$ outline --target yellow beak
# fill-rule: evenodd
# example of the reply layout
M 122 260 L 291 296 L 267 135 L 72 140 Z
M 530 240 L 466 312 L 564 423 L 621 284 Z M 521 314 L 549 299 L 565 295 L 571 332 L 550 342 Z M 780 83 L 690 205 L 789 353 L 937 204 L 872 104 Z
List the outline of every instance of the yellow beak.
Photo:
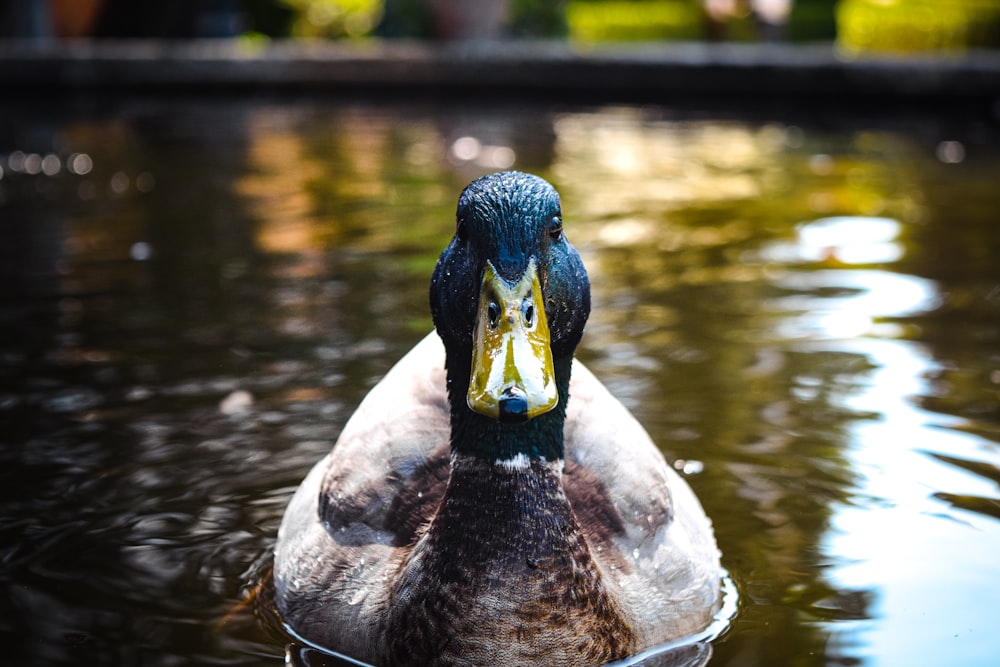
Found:
M 474 337 L 472 367 L 467 399 L 470 409 L 501 421 L 514 422 L 527 420 L 551 410 L 558 402 L 550 343 L 550 336 L 536 264 L 532 258 L 525 273 L 514 285 L 499 276 L 489 260 L 483 274 Z

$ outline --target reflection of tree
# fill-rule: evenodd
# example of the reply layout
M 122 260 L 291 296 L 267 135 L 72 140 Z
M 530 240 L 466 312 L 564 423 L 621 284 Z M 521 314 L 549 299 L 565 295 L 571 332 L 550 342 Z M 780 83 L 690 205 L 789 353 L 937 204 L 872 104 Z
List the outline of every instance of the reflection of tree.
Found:
M 957 164 L 935 161 L 928 150 L 921 160 L 920 179 L 925 220 L 911 229 L 910 251 L 900 264 L 902 270 L 937 281 L 941 302 L 933 312 L 905 318 L 912 335 L 928 347 L 937 364 L 929 393 L 917 398 L 925 409 L 965 418 L 963 429 L 989 442 L 1000 443 L 1000 313 L 1000 240 L 996 225 L 996 174 L 1000 168 L 996 158 L 973 157 Z M 1000 493 L 989 497 L 940 492 L 934 496 L 952 505 L 987 516 L 1000 517 Z M 994 464 L 931 453 L 940 460 L 995 481 L 1000 474 Z M 938 145 L 939 160 L 943 143 Z
M 522 120 L 502 110 L 488 112 L 456 105 L 446 110 L 418 105 L 393 106 L 361 103 L 294 113 L 264 111 L 255 118 L 248 173 L 237 185 L 257 223 L 257 246 L 281 261 L 285 274 L 321 278 L 326 290 L 337 295 L 326 300 L 322 317 L 313 311 L 322 295 L 293 294 L 306 284 L 289 283 L 280 293 L 287 309 L 294 310 L 296 326 L 323 323 L 315 333 L 335 348 L 344 344 L 387 345 L 401 353 L 416 336 L 432 328 L 427 308 L 428 280 L 438 253 L 453 233 L 456 196 L 467 180 L 492 169 L 471 159 L 456 159 L 449 149 L 458 138 L 471 137 L 482 147 L 501 146 L 517 156 L 518 166 L 529 169 L 533 160 L 546 160 L 551 129 L 546 118 Z M 385 332 L 386 341 L 374 341 L 372 323 L 387 320 L 402 325 Z
M 1000 255 L 1000 238 L 996 226 L 996 174 L 1000 166 L 995 159 L 989 164 L 974 158 L 960 164 L 940 164 L 927 155 L 922 159 L 921 189 L 924 193 L 925 223 L 911 229 L 911 250 L 900 264 L 902 270 L 938 281 L 942 302 L 935 311 L 909 320 L 918 326 L 918 338 L 929 345 L 942 370 L 938 378 L 941 391 L 923 398 L 925 406 L 931 409 L 970 418 L 972 422 L 992 423 L 994 431 L 1000 421 L 997 399 L 998 378 L 992 375 L 1000 365 L 1000 268 L 996 258 Z

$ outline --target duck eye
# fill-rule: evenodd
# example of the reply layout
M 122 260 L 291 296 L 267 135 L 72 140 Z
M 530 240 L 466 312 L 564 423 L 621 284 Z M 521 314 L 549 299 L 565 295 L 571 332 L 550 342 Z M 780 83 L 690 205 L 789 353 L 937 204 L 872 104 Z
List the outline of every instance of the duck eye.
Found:
M 487 314 L 489 327 L 492 329 L 496 329 L 500 314 L 500 309 L 499 305 L 495 300 L 491 300 L 488 306 Z
M 561 238 L 562 232 L 562 219 L 560 215 L 556 215 L 551 218 L 550 225 L 549 234 L 553 241 L 557 241 Z
M 467 227 L 466 222 L 464 217 L 460 217 L 457 221 L 456 230 L 456 235 L 459 239 L 463 241 L 467 239 L 468 235 Z
M 522 306 L 522 314 L 523 320 L 526 326 L 530 327 L 533 323 L 534 310 L 533 305 L 530 301 L 526 300 Z

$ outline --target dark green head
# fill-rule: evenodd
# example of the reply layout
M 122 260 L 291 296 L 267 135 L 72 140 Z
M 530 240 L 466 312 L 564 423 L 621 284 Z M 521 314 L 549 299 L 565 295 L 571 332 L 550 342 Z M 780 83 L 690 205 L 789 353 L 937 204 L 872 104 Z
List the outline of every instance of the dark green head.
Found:
M 449 386 L 453 421 L 471 414 L 511 427 L 533 422 L 549 414 L 561 422 L 568 390 L 570 360 L 581 337 L 590 309 L 589 281 L 582 261 L 563 231 L 559 196 L 549 183 L 538 177 L 518 172 L 503 172 L 482 177 L 469 184 L 459 197 L 455 237 L 441 255 L 431 281 L 430 299 L 433 322 L 447 349 Z

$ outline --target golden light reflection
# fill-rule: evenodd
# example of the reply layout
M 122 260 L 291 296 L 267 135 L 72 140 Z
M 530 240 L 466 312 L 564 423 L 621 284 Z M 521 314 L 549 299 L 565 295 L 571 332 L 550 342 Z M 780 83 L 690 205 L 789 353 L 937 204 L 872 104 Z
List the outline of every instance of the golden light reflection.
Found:
M 838 216 L 814 220 L 797 225 L 795 239 L 771 244 L 762 251 L 761 255 L 770 261 L 781 263 L 818 262 L 831 267 L 850 265 L 862 265 L 895 262 L 903 256 L 904 248 L 900 240 L 903 230 L 902 224 L 893 218 L 862 216 Z
M 352 110 L 338 118 L 336 139 L 343 143 L 343 151 L 338 151 L 337 158 L 349 161 L 352 178 L 349 182 L 338 184 L 342 187 L 353 186 L 353 193 L 372 197 L 384 195 L 386 191 L 385 166 L 386 156 L 390 152 L 389 143 L 390 135 L 393 125 L 389 119 L 372 113 L 370 109 L 361 108 Z
M 256 219 L 255 242 L 263 252 L 288 255 L 294 264 L 283 262 L 281 270 L 292 275 L 313 275 L 322 270 L 321 256 L 336 247 L 361 252 L 378 252 L 435 234 L 440 225 L 451 229 L 455 192 L 444 184 L 435 185 L 447 161 L 441 135 L 433 123 L 419 117 L 405 122 L 370 107 L 340 109 L 318 122 L 308 117 L 297 123 L 274 110 L 258 112 L 250 122 L 248 170 L 235 187 L 248 201 L 247 208 Z M 406 224 L 399 224 L 398 206 L 407 208 Z
M 572 202 L 579 218 L 603 222 L 610 218 L 619 218 L 620 230 L 582 228 L 577 234 L 602 234 L 615 245 L 646 242 L 657 229 L 663 214 L 688 206 L 703 206 L 758 198 L 762 195 L 761 175 L 783 145 L 781 131 L 754 131 L 750 128 L 715 124 L 691 124 L 646 120 L 639 113 L 623 111 L 612 115 L 568 114 L 556 119 L 556 159 L 552 169 L 563 191 L 563 198 Z
M 247 174 L 235 183 L 234 190 L 252 201 L 248 207 L 259 221 L 255 241 L 261 250 L 271 253 L 291 253 L 320 250 L 315 225 L 313 200 L 309 190 L 309 183 L 322 177 L 323 167 L 319 161 L 310 157 L 305 148 L 301 134 L 281 123 L 269 122 L 268 113 L 264 112 L 250 120 L 248 159 L 250 167 Z M 306 269 L 306 275 L 311 275 L 313 271 Z

